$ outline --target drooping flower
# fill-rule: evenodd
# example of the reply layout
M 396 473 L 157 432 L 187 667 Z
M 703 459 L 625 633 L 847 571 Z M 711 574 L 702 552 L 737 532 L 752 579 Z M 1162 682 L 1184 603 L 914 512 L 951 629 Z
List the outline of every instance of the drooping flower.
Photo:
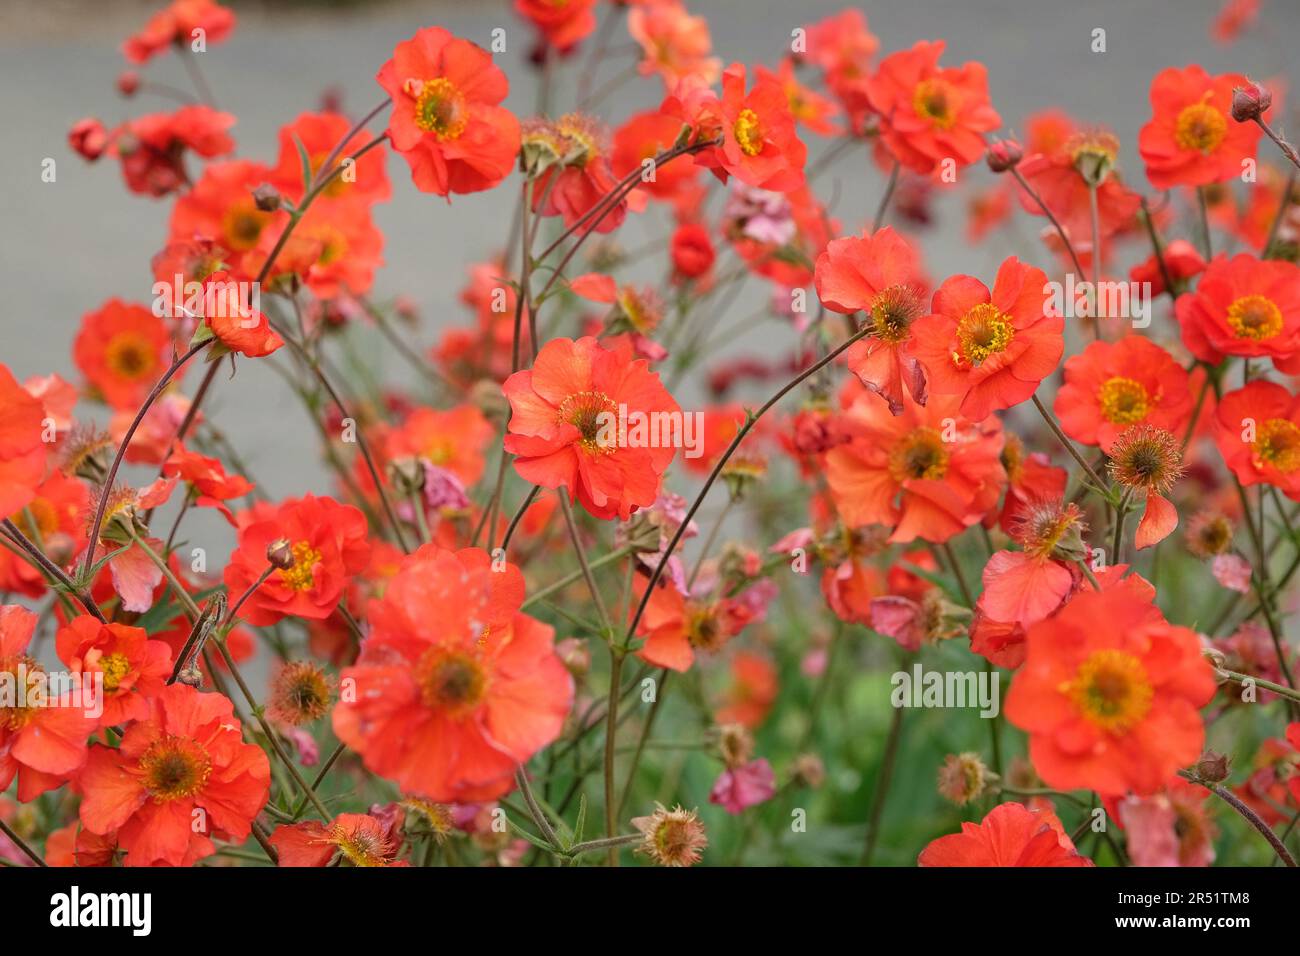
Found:
M 1074 440 L 1109 452 L 1121 432 L 1136 424 L 1152 424 L 1181 435 L 1189 420 L 1193 405 L 1187 372 L 1162 348 L 1144 336 L 1134 334 L 1114 342 L 1096 341 L 1064 363 L 1065 381 L 1057 393 L 1053 409 L 1062 430 Z
M 999 459 L 1002 442 L 1001 425 L 994 416 L 975 424 L 960 413 L 958 397 L 933 396 L 924 408 L 905 398 L 901 414 L 894 416 L 872 396 L 864 395 L 849 408 L 845 419 L 853 438 L 826 453 L 827 478 L 835 504 L 846 525 L 882 524 L 893 529 L 890 541 L 903 543 L 919 538 L 939 544 L 979 521 L 997 502 L 1006 476 Z
M 219 459 L 203 455 L 185 448 L 183 444 L 178 444 L 172 453 L 163 464 L 162 476 L 179 478 L 186 483 L 195 505 L 202 507 L 212 507 L 219 511 L 234 525 L 234 518 L 226 502 L 250 494 L 254 485 L 241 475 L 227 473 L 223 464 Z
M 573 112 L 553 121 L 542 119 L 529 120 L 523 127 L 522 142 L 525 161 L 534 156 L 537 167 L 531 178 L 532 212 L 542 216 L 561 216 L 566 228 L 576 227 L 581 231 L 610 232 L 622 225 L 628 205 L 626 197 L 588 218 L 588 214 L 616 189 L 617 184 L 612 170 L 607 132 L 592 116 Z
M 732 767 L 725 768 L 710 791 L 709 802 L 721 806 L 730 814 L 739 814 L 749 807 L 764 803 L 776 793 L 775 775 L 770 764 L 765 757 L 758 759 Z
M 268 567 L 268 547 L 279 540 L 288 541 L 293 563 L 287 568 L 277 568 L 255 589 L 244 604 L 240 615 L 252 626 L 268 626 L 288 616 L 320 621 L 332 615 L 353 575 L 365 569 L 370 551 L 365 515 L 355 507 L 310 494 L 298 499 L 285 500 L 278 505 L 261 504 L 237 515 L 238 541 L 222 576 L 228 591 L 239 596 L 256 584 Z
M 701 599 L 685 596 L 666 578 L 662 577 L 651 594 L 637 627 L 637 634 L 645 638 L 645 644 L 635 653 L 650 664 L 681 672 L 688 669 L 694 661 L 696 650 L 714 653 L 751 622 L 753 616 L 741 602 L 729 598 Z
M 1223 397 L 1215 414 L 1216 424 L 1214 439 L 1226 465 L 1243 485 L 1271 484 L 1292 500 L 1300 500 L 1300 398 L 1291 394 L 1285 387 L 1274 382 L 1255 380 Z
M 1108 467 L 1112 478 L 1130 492 L 1145 494 L 1146 507 L 1135 533 L 1135 544 L 1139 550 L 1154 545 L 1169 535 L 1177 525 L 1178 516 L 1175 506 L 1164 496 L 1183 473 L 1181 441 L 1168 430 L 1147 423 L 1131 426 L 1120 434 L 1109 450 L 1110 460 Z
M 1300 267 L 1285 261 L 1261 260 L 1242 252 L 1230 259 L 1225 255 L 1216 256 L 1209 264 L 1193 292 L 1180 296 L 1175 304 L 1184 342 L 1193 355 L 1210 365 L 1220 364 L 1225 356 L 1270 357 L 1278 368 L 1289 373 L 1300 371 Z
M 103 836 L 116 832 L 118 845 L 126 851 L 126 866 L 187 866 L 216 852 L 211 838 L 240 842 L 248 837 L 253 821 L 268 800 L 271 766 L 263 749 L 244 742 L 230 699 L 218 694 L 205 694 L 181 683 L 162 688 L 150 701 L 150 715 L 128 726 L 117 748 L 95 744 L 77 782 L 82 795 L 79 818 L 89 832 Z
M 992 291 L 972 276 L 949 277 L 934 294 L 931 314 L 916 320 L 912 327 L 912 352 L 925 368 L 931 395 L 953 395 L 959 398 L 962 415 L 973 421 L 981 421 L 995 410 L 1013 407 L 1033 395 L 1040 382 L 1054 371 L 1064 351 L 1064 318 L 1047 314 L 1045 294 L 1046 274 L 1012 256 L 1001 264 Z
M 376 78 L 394 101 L 387 130 L 394 149 L 408 161 L 417 188 L 443 196 L 481 191 L 494 187 L 512 171 L 520 145 L 519 123 L 513 114 L 499 105 L 508 93 L 508 79 L 484 49 L 437 26 L 419 30 L 413 37 L 398 44 Z
M 90 615 L 82 615 L 74 618 L 56 634 L 56 647 L 59 657 L 71 673 L 80 674 L 83 683 L 102 680 L 103 702 L 98 727 L 119 726 L 131 721 L 148 719 L 149 711 L 148 698 L 158 694 L 172 672 L 171 650 L 164 642 L 150 639 L 143 629 L 115 623 L 104 624 Z
M 1211 76 L 1199 65 L 1193 64 L 1181 69 L 1169 66 L 1153 78 L 1150 94 L 1154 117 L 1139 132 L 1139 150 L 1146 165 L 1148 179 L 1158 189 L 1165 190 L 1178 186 L 1199 186 L 1233 180 L 1242 174 L 1244 160 L 1254 160 L 1261 129 L 1255 123 L 1238 123 L 1231 116 L 1233 89 L 1249 84 L 1245 76 L 1233 73 Z
M 516 767 L 558 736 L 573 700 L 573 680 L 553 649 L 553 629 L 519 611 L 525 582 L 513 564 L 495 572 L 490 556 L 479 548 L 453 552 L 426 544 L 407 558 L 380 598 L 369 603 L 366 616 L 371 629 L 356 665 L 342 671 L 341 681 L 356 688 L 334 708 L 333 727 L 339 738 L 360 754 L 370 771 L 397 782 L 403 790 L 438 802 L 462 802 L 500 797 L 512 788 Z
M 1060 612 L 1028 629 L 1026 661 L 1014 678 L 1004 706 L 1008 721 L 1030 733 L 1030 758 L 1046 785 L 1059 789 L 1092 789 L 1104 794 L 1151 794 L 1161 788 L 1177 769 L 1193 762 L 1204 747 L 1204 727 L 1198 709 L 1212 698 L 1216 684 L 1213 670 L 1201 655 L 1200 640 L 1190 629 L 1169 624 L 1150 600 L 1144 600 L 1129 589 L 1083 590 Z
M 235 144 L 227 131 L 235 122 L 235 117 L 202 104 L 189 104 L 172 113 L 149 114 L 135 118 L 112 132 L 109 151 L 120 159 L 127 188 L 134 192 L 155 197 L 164 196 L 179 190 L 190 182 L 185 166 L 186 151 L 207 159 L 233 152 Z
M 618 434 L 621 409 L 650 423 L 680 418 L 680 409 L 644 360 L 632 360 L 626 351 L 607 349 L 591 336 L 577 340 L 554 338 L 542 348 L 532 368 L 515 373 L 502 385 L 513 411 L 505 441 L 506 450 L 517 456 L 513 465 L 523 479 L 548 488 L 563 487 L 592 514 L 601 519 L 619 517 L 625 520 L 638 508 L 651 505 L 658 495 L 661 477 L 677 453 L 671 441 L 632 440 L 631 426 L 626 441 Z
M 201 40 L 206 50 L 206 44 L 221 42 L 233 31 L 236 20 L 234 12 L 211 0 L 173 0 L 170 4 L 153 15 L 141 30 L 129 37 L 122 45 L 122 53 L 130 63 L 142 64 L 172 47 L 190 47 Z
M 1068 480 L 1068 472 L 1063 468 L 1054 465 L 1044 452 L 1026 452 L 1024 443 L 1019 436 L 1007 433 L 1000 458 L 1007 475 L 1006 493 L 1000 512 L 986 519 L 985 524 L 990 526 L 995 519 L 1002 529 L 1009 534 L 1016 528 L 1025 509 L 1041 501 L 1060 500 L 1064 495 Z
M 882 60 L 875 75 L 866 84 L 871 107 L 880 117 L 882 142 L 903 167 L 928 175 L 942 162 L 951 159 L 960 167 L 978 161 L 984 155 L 984 133 L 997 129 L 1002 120 L 989 102 L 986 67 L 978 62 L 968 62 L 959 67 L 939 67 L 939 61 L 946 45 L 943 41 L 920 41 L 908 50 L 895 52 Z
M 1020 803 L 1008 802 L 994 807 L 979 824 L 963 822 L 960 833 L 941 837 L 928 844 L 918 857 L 918 865 L 926 867 L 1084 867 L 1093 865 L 1092 861 L 1080 855 L 1053 815 L 1047 812 L 1031 810 Z
M 844 359 L 865 387 L 884 398 L 893 414 L 901 413 L 904 387 L 918 404 L 926 404 L 926 382 L 924 370 L 912 352 L 913 323 L 924 314 L 929 284 L 921 265 L 918 249 L 888 226 L 873 234 L 832 240 L 816 262 L 815 280 L 818 296 L 827 309 L 848 314 L 864 311 L 873 331 L 849 347 Z

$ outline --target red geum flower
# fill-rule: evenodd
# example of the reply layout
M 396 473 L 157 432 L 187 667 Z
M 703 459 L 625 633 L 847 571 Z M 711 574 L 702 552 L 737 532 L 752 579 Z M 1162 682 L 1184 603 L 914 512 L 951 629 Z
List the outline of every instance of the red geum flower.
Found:
M 242 476 L 227 474 L 222 461 L 187 449 L 179 444 L 163 465 L 162 472 L 164 476 L 180 478 L 187 483 L 195 504 L 200 507 L 212 507 L 217 509 L 234 525 L 234 518 L 225 502 L 249 494 L 255 486 Z
M 596 17 L 594 11 L 596 0 L 515 0 L 514 6 L 517 13 L 534 24 L 548 44 L 560 52 L 568 51 L 589 35 L 596 28 Z
M 89 832 L 105 836 L 115 832 L 127 866 L 187 866 L 216 852 L 211 837 L 240 842 L 248 837 L 252 822 L 268 800 L 271 768 L 263 749 L 244 742 L 230 699 L 218 694 L 204 694 L 182 683 L 164 687 L 150 701 L 150 715 L 127 727 L 118 748 L 95 745 L 77 781 L 82 797 L 79 818 Z
M 779 688 L 778 673 L 776 667 L 768 657 L 754 651 L 740 650 L 732 658 L 730 666 L 731 682 L 724 694 L 724 703 L 714 712 L 714 720 L 720 724 L 739 724 L 753 730 L 763 723 L 774 704 Z
M 987 87 L 987 71 L 982 63 L 968 62 L 959 67 L 939 67 L 939 61 L 945 47 L 944 41 L 918 41 L 912 48 L 886 56 L 866 86 L 871 107 L 880 115 L 882 141 L 900 164 L 921 174 L 930 174 L 942 161 L 953 160 L 960 167 L 982 159 L 985 147 L 984 134 L 1001 125 L 1001 119 L 990 103 Z
M 104 624 L 90 615 L 81 615 L 59 630 L 56 637 L 56 647 L 59 657 L 72 673 L 81 675 L 82 682 L 102 680 L 103 709 L 98 721 L 99 728 L 121 725 L 148 718 L 150 711 L 149 698 L 157 695 L 165 685 L 172 671 L 172 654 L 167 644 L 158 640 L 151 640 L 144 629 L 115 623 Z
M 1058 501 L 1037 502 L 1023 510 L 1016 523 L 1013 535 L 1023 551 L 1000 551 L 991 555 L 982 573 L 983 589 L 975 608 L 978 614 L 996 621 L 1027 627 L 1038 622 L 1057 610 L 1076 585 L 1073 563 L 1088 556 L 1081 537 L 1086 528 L 1078 507 Z
M 865 310 L 873 332 L 849 347 L 845 356 L 848 365 L 866 388 L 884 398 L 893 414 L 902 413 L 904 388 L 918 404 L 926 403 L 925 372 L 910 350 L 913 323 L 925 313 L 924 301 L 929 285 L 917 248 L 890 227 L 883 227 L 874 234 L 832 240 L 817 260 L 814 280 L 819 298 L 829 310 L 849 314 Z
M 958 395 L 962 414 L 973 421 L 984 420 L 992 411 L 1011 407 L 1031 397 L 1042 380 L 1054 371 L 1063 353 L 1063 317 L 1046 314 L 1046 274 L 1012 256 L 1001 264 L 992 291 L 972 276 L 955 276 L 946 280 L 933 295 L 932 314 L 919 319 L 912 326 L 912 352 L 925 367 L 931 395 Z
M 1088 867 L 1094 865 L 1091 860 L 1080 855 L 1054 815 L 1049 812 L 1031 810 L 1020 803 L 1008 802 L 994 807 L 979 824 L 963 822 L 960 833 L 944 836 L 930 842 L 918 857 L 918 865 L 925 867 Z
M 197 311 L 190 310 L 194 317 L 202 319 L 206 326 L 205 334 L 210 332 L 224 350 L 251 357 L 263 357 L 274 352 L 284 344 L 283 338 L 271 327 L 268 317 L 256 308 L 250 297 L 250 283 L 235 280 L 228 272 L 220 271 L 208 277 L 203 283 L 203 293 Z M 210 357 L 219 357 L 209 352 Z
M 169 226 L 169 243 L 184 243 L 205 239 L 214 242 L 222 249 L 221 257 L 237 280 L 251 280 L 255 277 L 266 255 L 257 251 L 263 232 L 273 219 L 272 214 L 258 209 L 252 192 L 270 177 L 270 168 L 245 159 L 209 163 L 197 183 L 176 200 Z
M 328 822 L 310 821 L 277 827 L 268 840 L 277 849 L 279 867 L 327 867 L 336 861 L 357 867 L 408 866 L 408 862 L 395 859 L 401 847 L 400 835 L 394 827 L 372 815 L 343 813 Z
M 708 22 L 704 16 L 691 16 L 678 0 L 660 0 L 656 3 L 637 5 L 628 11 L 627 29 L 632 39 L 640 46 L 644 54 L 637 68 L 642 75 L 660 75 L 667 90 L 672 90 L 681 80 L 689 78 L 709 86 L 718 80 L 721 60 L 710 56 L 712 47 Z
M 512 171 L 520 145 L 519 120 L 499 105 L 508 93 L 508 80 L 485 50 L 436 26 L 419 30 L 411 39 L 399 43 L 376 77 L 394 101 L 388 131 L 393 146 L 408 162 L 417 188 L 443 196 L 480 191 L 494 187 Z
M 463 404 L 447 410 L 422 407 L 414 410 L 403 423 L 388 434 L 384 443 L 384 456 L 390 460 L 406 456 L 419 457 L 454 474 L 466 488 L 473 485 L 481 478 L 484 467 L 484 451 L 494 435 L 494 428 L 477 407 L 471 404 Z
M 1003 440 L 1000 422 L 993 416 L 977 424 L 962 416 L 955 397 L 934 396 L 924 408 L 906 398 L 899 416 L 892 415 L 872 397 L 864 395 L 855 401 L 845 416 L 852 440 L 827 452 L 826 475 L 836 507 L 847 526 L 881 524 L 893 529 L 890 541 L 904 543 L 918 538 L 935 543 L 943 542 L 979 521 L 997 502 L 1006 476 L 999 459 Z
M 1175 305 L 1184 343 L 1194 356 L 1211 365 L 1220 363 L 1225 355 L 1252 357 L 1269 356 L 1279 369 L 1288 373 L 1300 372 L 1300 267 L 1286 261 L 1262 260 L 1242 252 L 1230 259 L 1222 254 L 1212 259 L 1193 292 L 1180 296 Z
M 68 138 L 69 147 L 90 162 L 96 161 L 103 154 L 110 144 L 110 133 L 99 119 L 88 117 L 75 122 L 69 131 Z
M 32 491 L 33 496 L 20 511 L 12 512 L 9 517 L 31 541 L 40 541 L 47 556 L 61 567 L 69 564 L 72 558 L 83 551 L 86 537 L 86 515 L 90 504 L 88 488 L 82 481 L 64 475 L 61 471 L 53 470 Z M 35 598 L 47 594 L 48 586 L 45 574 L 23 558 L 6 548 L 0 548 L 0 592 L 16 592 Z
M 645 111 L 633 115 L 613 132 L 610 162 L 614 176 L 620 180 L 633 171 L 647 169 L 646 161 L 671 150 L 683 128 L 682 119 L 657 111 Z M 699 168 L 683 157 L 655 166 L 653 178 L 642 178 L 629 196 L 629 205 L 635 210 L 643 209 L 646 197 L 669 201 L 679 201 L 699 176 Z
M 1066 129 L 1055 128 L 1050 131 L 1048 141 L 1057 143 L 1048 149 L 1027 155 L 1016 168 L 1037 196 L 1037 200 L 1017 183 L 1017 196 L 1023 209 L 1032 215 L 1045 216 L 1040 200 L 1057 220 L 1076 247 L 1085 247 L 1091 252 L 1091 182 L 1096 181 L 1099 236 L 1104 239 L 1130 226 L 1140 206 L 1139 194 L 1125 186 L 1114 168 L 1120 144 L 1114 135 L 1102 129 L 1079 129 L 1063 115 L 1060 119 L 1072 124 Z
M 328 299 L 346 292 L 356 296 L 367 294 L 372 287 L 375 270 L 382 265 L 383 235 L 374 223 L 371 204 L 361 201 L 343 201 L 329 203 L 313 204 L 305 214 L 273 263 L 271 277 L 292 273 L 298 275 L 319 299 Z M 263 232 L 255 260 L 259 266 L 268 260 L 288 220 L 288 213 L 276 213 L 274 227 Z
M 352 576 L 366 567 L 369 555 L 366 520 L 362 511 L 329 498 L 307 495 L 299 499 L 289 499 L 277 505 L 259 505 L 238 515 L 238 542 L 222 577 L 230 594 L 241 595 L 255 584 L 268 568 L 267 547 L 281 539 L 288 541 L 294 562 L 288 569 L 277 569 L 257 587 L 244 604 L 241 615 L 252 626 L 267 626 L 291 615 L 309 620 L 321 620 L 331 616 Z
M 73 359 L 90 385 L 113 407 L 137 409 L 169 364 L 173 340 L 163 321 L 146 307 L 113 298 L 98 309 L 85 315 L 73 346 Z
M 786 94 L 790 112 L 796 122 L 813 132 L 825 136 L 835 135 L 839 130 L 831 119 L 841 111 L 834 101 L 803 85 L 796 76 L 794 59 L 787 57 L 781 61 L 778 71 L 774 72 L 761 65 L 755 67 L 756 78 L 764 81 L 771 79 L 779 83 Z
M 1190 419 L 1193 403 L 1187 372 L 1162 348 L 1144 336 L 1134 333 L 1114 342 L 1097 341 L 1066 361 L 1064 367 L 1065 382 L 1057 392 L 1053 410 L 1063 431 L 1076 441 L 1109 451 L 1121 433 L 1133 425 L 1143 423 L 1155 425 L 1180 435 Z
M 1230 115 L 1234 88 L 1249 85 L 1245 75 L 1233 73 L 1211 76 L 1201 66 L 1193 64 L 1181 69 L 1169 67 L 1155 75 L 1149 92 L 1154 116 L 1139 132 L 1139 151 L 1145 163 L 1148 179 L 1158 189 L 1166 190 L 1176 186 L 1197 186 L 1233 180 L 1241 175 L 1244 161 L 1255 158 L 1261 128 L 1255 123 L 1237 123 Z
M 774 77 L 758 78 L 747 94 L 745 65 L 737 63 L 728 67 L 722 75 L 722 98 L 717 108 L 720 115 L 722 144 L 698 154 L 696 162 L 711 169 L 724 181 L 731 175 L 754 187 L 780 192 L 790 192 L 805 186 L 806 147 L 798 137 L 785 91 Z
M 670 421 L 681 416 L 679 407 L 644 360 L 632 360 L 627 350 L 611 351 L 589 336 L 577 340 L 554 338 L 542 348 L 532 368 L 515 373 L 502 385 L 512 409 L 504 448 L 516 457 L 513 466 L 524 480 L 550 488 L 563 487 L 592 514 L 601 519 L 629 517 L 634 510 L 651 505 L 657 497 L 662 477 L 677 452 L 671 441 L 653 440 L 647 430 L 645 442 L 620 439 L 617 428 L 621 410 L 648 423 Z
M 46 411 L 43 403 L 19 384 L 5 365 L 0 364 L 0 513 L 7 516 L 19 511 L 35 498 L 35 491 L 45 473 L 46 461 L 50 445 L 44 441 Z
M 1131 282 L 1150 283 L 1152 299 L 1166 292 L 1165 279 L 1166 272 L 1175 287 L 1175 295 L 1179 294 L 1186 281 L 1204 271 L 1206 267 L 1206 262 L 1194 245 L 1186 240 L 1178 239 L 1172 241 L 1164 248 L 1162 258 L 1164 265 L 1163 271 L 1154 254 L 1131 268 L 1129 274 Z
M 177 191 L 190 182 L 183 163 L 187 150 L 207 159 L 234 151 L 235 143 L 226 131 L 236 122 L 234 116 L 201 104 L 183 106 L 174 113 L 149 114 L 132 120 L 114 132 L 111 150 L 121 160 L 124 179 L 131 192 L 158 197 Z
M 1157 792 L 1177 769 L 1193 762 L 1202 751 L 1205 730 L 1198 709 L 1212 698 L 1216 685 L 1213 669 L 1202 657 L 1199 638 L 1190 629 L 1169 624 L 1150 600 L 1135 595 L 1130 589 L 1118 588 L 1102 591 L 1082 590 L 1062 611 L 1028 629 L 1026 661 L 1014 678 L 1004 706 L 1008 721 L 1030 733 L 1030 756 L 1035 769 L 1049 787 L 1065 790 L 1086 789 L 1116 795 L 1132 791 L 1140 796 Z
M 44 669 L 29 653 L 29 646 L 37 621 L 37 614 L 15 605 L 2 605 L 0 609 L 0 676 L 13 695 L 0 704 L 0 791 L 6 790 L 17 776 L 17 799 L 25 803 L 65 782 L 84 765 L 87 755 L 87 739 L 98 726 L 96 719 L 87 713 L 88 698 L 72 690 L 57 698 L 46 697 L 47 687 Z
M 127 60 L 136 64 L 142 64 L 173 46 L 189 46 L 201 38 L 204 45 L 223 41 L 234 29 L 236 18 L 232 11 L 210 0 L 174 0 L 171 4 L 153 15 L 142 29 L 123 42 L 122 51 Z
M 695 650 L 714 653 L 751 622 L 752 614 L 741 602 L 729 599 L 698 599 L 683 595 L 667 577 L 661 577 L 651 594 L 644 613 L 637 625 L 637 634 L 645 638 L 645 643 L 636 653 L 641 659 L 657 666 L 681 672 L 688 670 L 695 659 Z M 643 580 L 637 590 L 643 592 L 645 584 Z
M 1243 485 L 1271 484 L 1292 500 L 1300 500 L 1300 397 L 1293 395 L 1283 386 L 1273 382 L 1255 380 L 1223 397 L 1215 413 L 1216 425 L 1214 440 L 1227 466 Z
M 357 664 L 342 671 L 343 699 L 334 710 L 333 725 L 337 737 L 361 755 L 368 769 L 397 783 L 403 791 L 441 802 L 463 802 L 499 798 L 512 788 L 515 769 L 558 736 L 574 699 L 572 678 L 553 649 L 553 629 L 518 610 L 524 595 L 524 577 L 514 564 L 494 571 L 491 557 L 480 548 L 453 552 L 426 544 L 407 558 L 380 598 L 369 603 L 367 613 L 370 631 Z
M 670 244 L 670 255 L 676 275 L 690 279 L 698 279 L 708 274 L 714 263 L 716 255 L 707 227 L 697 223 L 689 223 L 678 226 L 674 232 Z
M 531 202 L 533 211 L 542 216 L 561 215 L 566 228 L 573 227 L 615 190 L 617 184 L 611 168 L 606 133 L 596 120 L 583 114 L 571 113 L 553 121 L 534 119 L 523 125 L 522 146 L 526 163 L 536 154 L 538 167 L 532 182 Z M 625 197 L 585 221 L 579 230 L 609 233 L 621 225 L 626 214 L 627 202 Z
M 391 189 L 386 170 L 386 151 L 382 148 L 371 149 L 350 164 L 345 162 L 369 142 L 370 137 L 360 131 L 343 143 L 353 124 L 342 114 L 331 112 L 303 113 L 279 130 L 279 151 L 276 166 L 269 172 L 269 181 L 286 199 L 299 204 L 304 194 L 302 163 L 297 144 L 300 143 L 307 156 L 313 181 L 318 182 L 335 168 L 344 167 L 321 192 L 316 202 L 354 199 L 365 203 L 386 200 L 390 197 Z M 338 149 L 330 169 L 324 169 L 325 160 Z
M 1068 480 L 1068 472 L 1063 468 L 1052 465 L 1049 457 L 1043 452 L 1026 453 L 1023 442 L 1017 435 L 1007 433 L 1000 459 L 1007 474 L 1007 490 L 1002 508 L 996 519 L 1001 528 L 1010 534 L 1025 507 L 1039 501 L 1059 500 L 1063 497 Z M 994 516 L 990 515 L 985 524 L 991 526 Z

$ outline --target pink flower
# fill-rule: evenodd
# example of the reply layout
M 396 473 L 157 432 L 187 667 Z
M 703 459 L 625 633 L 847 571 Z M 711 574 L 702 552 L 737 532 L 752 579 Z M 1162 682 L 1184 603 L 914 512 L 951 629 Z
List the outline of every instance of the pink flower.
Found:
M 748 807 L 763 803 L 775 794 L 775 775 L 768 761 L 763 757 L 745 764 L 724 770 L 712 788 L 709 799 L 711 803 L 722 806 L 729 814 L 738 814 Z

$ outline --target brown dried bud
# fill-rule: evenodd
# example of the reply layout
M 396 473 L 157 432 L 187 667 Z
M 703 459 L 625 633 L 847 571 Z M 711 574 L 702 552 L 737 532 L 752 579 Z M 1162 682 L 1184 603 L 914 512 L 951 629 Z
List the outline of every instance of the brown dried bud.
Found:
M 1212 783 L 1218 783 L 1226 780 L 1229 775 L 1230 762 L 1227 756 L 1208 749 L 1200 758 L 1196 767 L 1196 772 L 1201 780 Z
M 281 538 L 272 542 L 267 548 L 266 556 L 269 563 L 279 570 L 287 570 L 293 567 L 296 561 L 290 542 L 286 539 Z
M 404 496 L 408 496 L 421 490 L 425 483 L 425 471 L 420 461 L 414 457 L 399 457 L 390 462 L 386 470 L 390 481 Z
M 262 183 L 252 191 L 253 199 L 258 209 L 264 212 L 275 212 L 281 207 L 282 197 L 276 188 L 268 183 Z
M 804 753 L 796 757 L 791 768 L 791 777 L 796 786 L 805 787 L 809 789 L 818 789 L 825 781 L 825 767 L 820 757 L 813 753 Z
M 504 422 L 510 411 L 510 405 L 501 389 L 500 384 L 490 379 L 481 379 L 473 384 L 470 389 L 470 400 L 490 421 Z
M 1023 157 L 1023 148 L 1020 143 L 1013 139 L 1002 139 L 994 142 L 988 146 L 986 153 L 986 161 L 990 169 L 996 173 L 1002 173 L 1018 165 Z
M 591 651 L 587 642 L 578 638 L 567 638 L 555 643 L 555 652 L 567 670 L 575 677 L 585 676 L 589 671 L 591 663 Z
M 1249 86 L 1234 88 L 1231 106 L 1231 114 L 1237 122 L 1251 122 L 1259 119 L 1263 113 L 1269 109 L 1272 103 L 1272 95 L 1267 89 L 1255 82 L 1250 82 Z

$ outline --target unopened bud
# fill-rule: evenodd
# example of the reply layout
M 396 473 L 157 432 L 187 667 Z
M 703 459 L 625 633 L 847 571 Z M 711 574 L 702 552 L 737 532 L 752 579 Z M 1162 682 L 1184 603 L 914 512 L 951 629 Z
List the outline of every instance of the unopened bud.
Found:
M 1200 758 L 1196 767 L 1196 772 L 1201 780 L 1212 783 L 1220 783 L 1229 776 L 1229 759 L 1224 755 L 1208 749 Z
M 425 471 L 420 461 L 413 457 L 399 457 L 390 462 L 387 468 L 388 478 L 401 494 L 408 496 L 422 489 L 425 482 Z
M 555 643 L 555 650 L 566 669 L 575 677 L 585 676 L 589 671 L 591 663 L 591 654 L 589 645 L 586 641 L 576 638 L 567 638 Z
M 268 183 L 262 183 L 253 190 L 253 199 L 258 209 L 264 212 L 276 212 L 282 204 L 282 197 L 276 188 Z
M 116 82 L 116 87 L 120 94 L 126 97 L 131 97 L 138 91 L 140 84 L 140 76 L 135 70 L 125 70 L 118 75 Z
M 510 412 L 510 405 L 503 392 L 499 383 L 490 379 L 481 379 L 473 384 L 470 389 L 470 400 L 489 420 L 499 422 L 504 421 Z
M 1012 139 L 1001 139 L 990 144 L 986 152 L 986 161 L 990 169 L 996 173 L 1002 173 L 1018 165 L 1023 157 L 1023 149 L 1020 143 Z
M 87 118 L 76 122 L 69 131 L 68 138 L 70 147 L 88 161 L 97 160 L 108 146 L 108 133 L 99 119 Z
M 267 560 L 271 565 L 280 570 L 287 570 L 293 567 L 296 562 L 290 542 L 286 539 L 280 538 L 268 545 L 266 553 Z
M 1234 88 L 1231 106 L 1231 115 L 1237 122 L 1248 122 L 1257 120 L 1272 105 L 1272 95 L 1267 89 L 1255 82 L 1251 82 L 1247 86 Z

